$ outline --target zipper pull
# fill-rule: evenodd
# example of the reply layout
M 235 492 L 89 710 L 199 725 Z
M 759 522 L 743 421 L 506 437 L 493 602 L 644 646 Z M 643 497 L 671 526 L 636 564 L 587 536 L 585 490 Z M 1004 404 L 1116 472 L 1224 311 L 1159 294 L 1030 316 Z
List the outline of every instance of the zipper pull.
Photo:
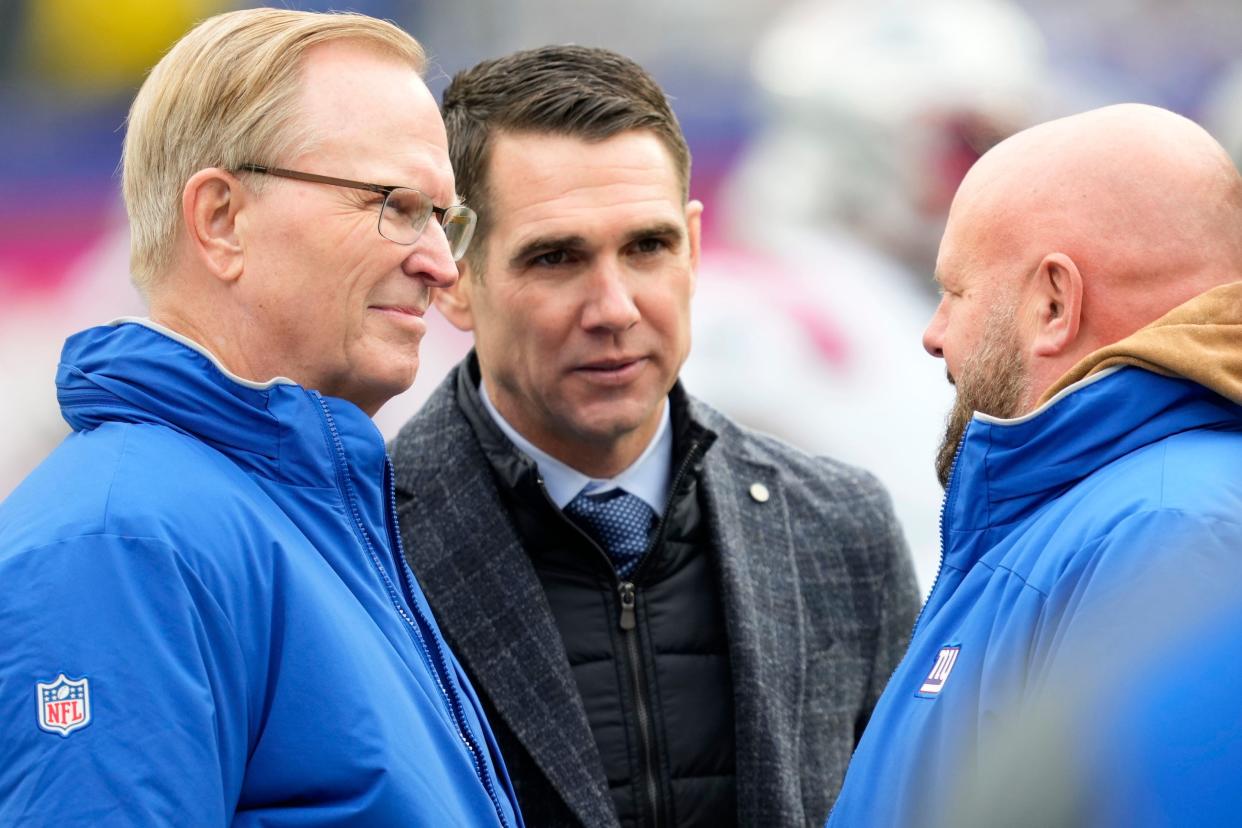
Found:
M 633 630 L 635 626 L 636 587 L 632 582 L 620 582 L 619 589 L 621 607 L 620 618 L 620 628 L 625 631 Z

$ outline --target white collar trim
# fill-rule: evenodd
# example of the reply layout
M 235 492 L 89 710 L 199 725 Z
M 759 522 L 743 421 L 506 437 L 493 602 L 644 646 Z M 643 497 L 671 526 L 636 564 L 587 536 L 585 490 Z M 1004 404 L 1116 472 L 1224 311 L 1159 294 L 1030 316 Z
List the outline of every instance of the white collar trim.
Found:
M 1102 370 L 1068 386 L 1060 391 L 1042 405 L 1029 413 L 1016 418 L 1000 418 L 980 412 L 974 412 L 973 419 L 993 425 L 1002 426 L 1013 426 L 1025 423 L 1042 414 L 1068 395 L 1110 376 L 1128 365 L 1119 365 Z
M 277 385 L 299 385 L 294 380 L 281 376 L 275 377 L 265 382 L 259 382 L 242 378 L 227 369 L 219 359 L 204 346 L 184 335 L 157 323 L 146 317 L 118 317 L 107 324 L 114 327 L 126 324 L 135 324 L 148 328 L 188 347 L 210 360 L 219 371 L 232 381 L 245 387 L 256 390 L 268 390 Z

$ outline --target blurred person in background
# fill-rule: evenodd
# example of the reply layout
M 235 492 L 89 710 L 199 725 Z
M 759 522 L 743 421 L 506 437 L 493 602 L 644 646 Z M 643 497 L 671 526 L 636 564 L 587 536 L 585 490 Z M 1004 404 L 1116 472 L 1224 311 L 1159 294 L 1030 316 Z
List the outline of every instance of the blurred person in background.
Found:
M 722 210 L 728 243 L 704 254 L 695 307 L 696 347 L 684 375 L 701 394 L 728 414 L 813 452 L 822 452 L 872 470 L 893 494 L 895 509 L 911 544 L 918 576 L 925 591 L 934 579 L 939 556 L 938 516 L 942 493 L 929 467 L 941 425 L 926 414 L 948 410 L 953 397 L 941 374 L 915 345 L 935 304 L 931 271 L 951 198 L 968 167 L 995 142 L 1038 120 L 1050 94 L 1045 87 L 1045 43 L 1028 16 L 1009 0 L 943 0 L 925 3 L 849 0 L 816 0 L 788 5 L 759 40 L 751 65 L 767 117 L 724 188 Z M 766 344 L 756 349 L 735 335 L 742 325 Z
M 848 758 L 904 645 L 918 604 L 910 560 L 885 492 L 868 473 L 793 448 L 737 425 L 688 394 L 677 378 L 690 346 L 690 307 L 699 255 L 703 204 L 689 198 L 691 156 L 661 87 L 635 62 L 604 49 L 549 46 L 487 61 L 455 75 L 442 100 L 459 192 L 483 217 L 459 283 L 436 294 L 437 307 L 455 326 L 473 333 L 475 347 L 393 442 L 398 509 L 412 567 L 491 716 L 526 817 L 539 826 L 694 825 L 820 825 L 827 814 Z M 759 351 L 766 344 L 741 327 L 734 334 Z
M 1162 108 L 1123 104 L 1045 123 L 999 144 L 972 168 L 955 197 L 936 267 L 943 298 L 923 337 L 927 351 L 944 359 L 957 396 L 936 464 L 945 489 L 944 562 L 905 657 L 894 674 L 854 758 L 829 824 L 879 826 L 933 823 L 934 814 L 945 813 L 994 758 L 999 732 L 1043 709 L 1026 704 L 1073 688 L 1065 678 L 1098 669 L 1091 682 L 1124 694 L 1135 672 L 1114 669 L 1109 657 L 1119 635 L 1142 634 L 1143 625 L 1101 621 L 1123 596 L 1145 593 L 1144 612 L 1177 611 L 1240 582 L 1242 537 L 1242 336 L 1242 178 L 1222 147 L 1199 126 Z M 1223 722 L 1233 715 L 1234 701 L 1204 695 L 1200 703 L 1218 705 Z
M 457 203 L 442 119 L 422 78 L 424 51 L 406 32 L 374 18 L 261 9 L 211 17 L 178 42 L 153 69 L 131 107 L 124 153 L 124 192 L 132 229 L 132 278 L 150 303 L 150 319 L 125 319 L 75 335 L 65 345 L 57 380 L 61 410 L 74 432 L 0 506 L 0 623 L 7 635 L 0 661 L 0 822 L 7 824 L 172 824 L 190 815 L 198 824 L 418 824 L 520 826 L 522 822 L 487 720 L 402 557 L 392 502 L 391 467 L 370 414 L 414 380 L 430 291 L 451 285 L 474 223 L 473 213 Z

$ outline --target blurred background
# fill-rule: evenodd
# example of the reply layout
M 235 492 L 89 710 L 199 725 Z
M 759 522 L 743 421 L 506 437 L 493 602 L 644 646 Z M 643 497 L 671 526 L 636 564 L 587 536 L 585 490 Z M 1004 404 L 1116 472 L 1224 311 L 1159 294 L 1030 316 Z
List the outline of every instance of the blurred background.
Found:
M 963 173 L 994 142 L 1034 122 L 1112 102 L 1141 101 L 1168 107 L 1204 123 L 1236 156 L 1242 146 L 1242 4 L 1235 0 L 742 0 L 641 0 L 598 4 L 560 0 L 340 0 L 331 3 L 289 0 L 278 5 L 309 10 L 353 10 L 394 20 L 422 40 L 431 57 L 427 80 L 437 96 L 454 72 L 484 58 L 551 42 L 608 46 L 649 67 L 671 96 L 694 153 L 692 195 L 706 203 L 704 257 L 694 309 L 694 350 L 683 376 L 690 390 L 735 417 L 816 453 L 829 454 L 873 470 L 892 491 L 926 589 L 937 571 L 940 497 L 931 464 L 951 397 L 941 364 L 923 352 L 919 336 L 936 303 L 930 276 L 947 206 Z M 0 499 L 67 433 L 56 406 L 53 378 L 61 342 L 73 330 L 146 311 L 128 281 L 128 238 L 117 173 L 126 109 L 146 70 L 176 38 L 204 16 L 258 3 L 213 0 L 0 0 L 0 395 L 6 432 L 0 443 Z M 376 421 L 390 437 L 469 346 L 468 338 L 433 317 L 416 387 L 384 408 Z

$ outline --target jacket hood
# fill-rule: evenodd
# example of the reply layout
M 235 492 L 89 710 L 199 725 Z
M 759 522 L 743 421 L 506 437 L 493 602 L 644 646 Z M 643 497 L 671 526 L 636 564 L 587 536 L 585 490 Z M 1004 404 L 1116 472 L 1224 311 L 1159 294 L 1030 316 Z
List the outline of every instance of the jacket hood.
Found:
M 147 320 L 125 319 L 77 333 L 66 341 L 57 373 L 57 394 L 63 417 L 75 431 L 90 430 L 112 422 L 161 424 L 185 432 L 231 457 L 241 467 L 266 478 L 303 486 L 331 486 L 337 483 L 332 441 L 340 439 L 356 486 L 370 490 L 383 480 L 386 456 L 380 434 L 368 416 L 350 402 L 310 392 L 285 377 L 258 384 L 230 374 L 204 347 Z
M 1066 388 L 1086 378 L 1113 367 L 1130 365 L 1167 376 L 1189 379 L 1236 403 L 1242 404 L 1242 282 L 1233 282 L 1205 292 L 1172 310 L 1128 337 L 1094 352 L 1085 357 L 1044 393 L 1039 402 L 1041 406 Z

